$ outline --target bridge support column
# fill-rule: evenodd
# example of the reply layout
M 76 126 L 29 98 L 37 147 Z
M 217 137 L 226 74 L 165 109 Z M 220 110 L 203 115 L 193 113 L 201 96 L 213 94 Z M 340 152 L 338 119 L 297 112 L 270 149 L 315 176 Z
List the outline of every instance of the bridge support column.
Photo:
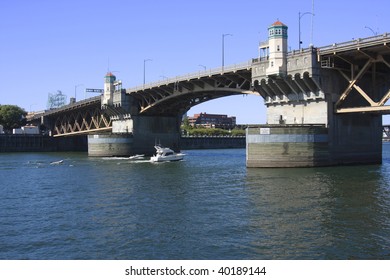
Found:
M 383 132 L 382 123 L 382 116 L 374 114 L 335 114 L 329 126 L 329 152 L 330 150 L 333 165 L 354 164 L 380 164 L 382 161 L 382 136 Z
M 180 119 L 177 117 L 170 117 L 138 116 L 132 116 L 132 118 L 127 120 L 125 129 L 126 133 L 118 133 L 102 134 L 88 135 L 88 156 L 129 156 L 137 154 L 145 154 L 147 157 L 155 153 L 154 145 L 157 143 L 171 148 L 176 151 L 180 151 Z M 123 125 L 113 122 L 113 127 L 118 127 L 124 130 Z
M 134 140 L 133 135 L 129 134 L 96 134 L 92 135 L 88 135 L 88 155 L 91 156 L 105 157 L 112 156 L 127 156 L 132 154 L 132 148 Z
M 264 125 L 259 127 L 251 127 L 247 128 L 246 139 L 247 143 L 246 146 L 246 163 L 247 167 L 311 167 L 331 164 L 331 157 L 329 151 L 329 141 L 328 128 L 320 125 Z
M 247 167 L 306 167 L 339 165 L 362 164 L 380 164 L 382 161 L 382 117 L 378 115 L 363 114 L 355 115 L 348 114 L 342 115 L 334 115 L 327 128 L 325 125 L 266 125 L 247 128 L 246 148 L 247 156 L 246 161 Z

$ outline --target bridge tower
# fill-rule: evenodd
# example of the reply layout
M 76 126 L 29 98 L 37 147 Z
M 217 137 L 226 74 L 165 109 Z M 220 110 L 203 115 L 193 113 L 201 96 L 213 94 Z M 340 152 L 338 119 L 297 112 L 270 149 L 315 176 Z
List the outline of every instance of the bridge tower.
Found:
M 287 72 L 287 31 L 288 27 L 278 20 L 274 23 L 268 28 L 268 40 L 269 58 L 269 62 L 266 71 L 267 76 L 274 75 L 285 76 Z
M 104 91 L 102 99 L 102 107 L 108 106 L 113 104 L 113 95 L 115 90 L 115 86 L 114 83 L 116 80 L 116 76 L 115 76 L 110 72 L 108 72 L 104 78 Z

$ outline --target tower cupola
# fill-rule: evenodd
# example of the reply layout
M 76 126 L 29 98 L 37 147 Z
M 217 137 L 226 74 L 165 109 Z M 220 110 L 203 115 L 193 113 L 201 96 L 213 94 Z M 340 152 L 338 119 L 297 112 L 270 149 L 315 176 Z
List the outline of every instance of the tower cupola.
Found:
M 287 33 L 288 27 L 284 24 L 278 20 L 268 28 L 268 35 L 269 57 L 269 63 L 268 67 L 266 71 L 267 76 L 272 75 L 284 76 L 287 72 L 287 40 L 288 36 Z
M 116 81 L 116 77 L 110 72 L 108 72 L 105 77 L 104 80 L 104 92 L 102 98 L 102 106 L 108 105 L 112 105 L 113 103 L 113 96 L 115 89 L 115 87 L 114 82 Z

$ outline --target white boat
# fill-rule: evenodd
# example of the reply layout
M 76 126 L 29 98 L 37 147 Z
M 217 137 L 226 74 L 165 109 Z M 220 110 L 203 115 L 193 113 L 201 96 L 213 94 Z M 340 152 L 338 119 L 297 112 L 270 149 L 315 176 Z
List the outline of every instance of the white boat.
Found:
M 154 147 L 156 150 L 156 154 L 150 158 L 150 161 L 153 162 L 175 161 L 179 161 L 183 159 L 185 154 L 181 153 L 176 153 L 172 150 L 171 149 L 166 147 L 162 147 L 159 145 L 155 145 Z
M 51 165 L 58 165 L 63 163 L 63 160 L 58 160 L 60 161 L 54 161 L 49 164 Z

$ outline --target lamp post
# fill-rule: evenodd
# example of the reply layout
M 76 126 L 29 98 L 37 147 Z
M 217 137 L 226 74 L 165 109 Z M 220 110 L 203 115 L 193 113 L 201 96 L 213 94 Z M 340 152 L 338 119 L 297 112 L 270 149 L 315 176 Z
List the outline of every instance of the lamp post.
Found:
M 197 65 L 201 67 L 205 70 L 203 71 L 206 71 L 206 66 L 201 64 Z
M 377 32 L 376 32 L 371 28 L 367 26 L 364 27 L 368 29 L 376 36 L 377 34 Z
M 227 36 L 234 36 L 231 34 L 222 34 L 222 71 L 224 71 L 224 38 Z
M 83 86 L 83 84 L 77 84 L 79 85 L 75 85 L 75 90 L 74 95 L 75 93 L 74 97 L 75 95 L 75 102 L 77 99 L 76 100 L 77 93 L 77 89 L 79 86 Z
M 301 19 L 303 16 L 307 14 L 311 14 L 313 16 L 315 15 L 311 12 L 306 12 L 302 14 L 301 13 L 300 11 L 299 13 L 299 51 L 301 48 L 301 43 L 302 45 L 301 36 Z
M 152 59 L 144 59 L 143 70 L 143 85 L 145 85 L 145 66 L 147 61 L 152 61 Z
M 32 106 L 37 105 L 36 103 L 32 103 L 34 104 L 30 104 L 30 112 L 32 112 Z

